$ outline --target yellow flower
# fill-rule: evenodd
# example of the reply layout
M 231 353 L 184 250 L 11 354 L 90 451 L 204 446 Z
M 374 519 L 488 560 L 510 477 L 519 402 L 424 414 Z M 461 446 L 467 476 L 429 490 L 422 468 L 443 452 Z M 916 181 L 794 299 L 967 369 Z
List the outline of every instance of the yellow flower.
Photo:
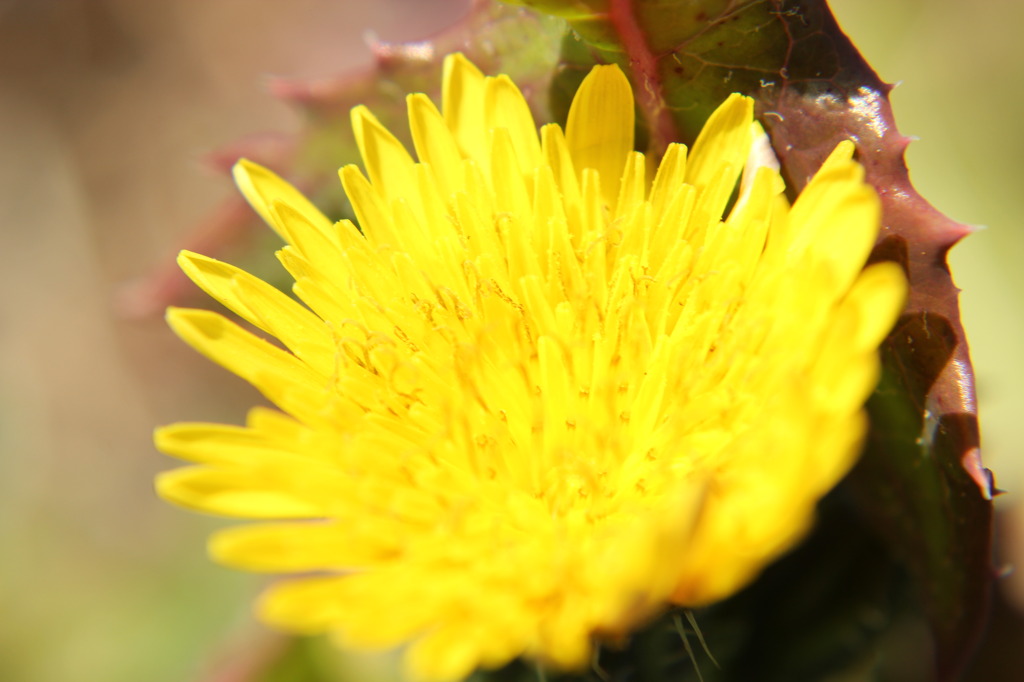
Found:
M 841 144 L 790 208 L 777 170 L 755 163 L 752 100 L 733 95 L 714 113 L 691 150 L 673 144 L 658 166 L 633 150 L 634 102 L 626 77 L 615 66 L 596 66 L 575 96 L 565 133 L 555 124 L 537 130 L 523 96 L 507 77 L 488 78 L 456 54 L 444 63 L 443 114 L 421 93 L 407 98 L 417 162 L 365 107 L 351 116 L 368 179 L 354 165 L 341 169 L 341 180 L 359 221 L 332 223 L 295 189 L 263 168 L 241 161 L 236 182 L 255 209 L 289 243 L 279 253 L 302 304 L 237 268 L 193 253 L 182 253 L 180 265 L 200 287 L 246 321 L 281 341 L 283 350 L 210 311 L 171 309 L 169 324 L 191 346 L 256 386 L 278 409 L 254 408 L 245 427 L 197 423 L 171 425 L 156 432 L 159 449 L 199 465 L 164 473 L 157 482 L 161 496 L 189 508 L 235 517 L 275 521 L 227 529 L 212 538 L 211 554 L 229 567 L 278 573 L 315 573 L 270 587 L 258 607 L 264 621 L 292 631 L 330 634 L 346 646 L 369 648 L 409 644 L 405 662 L 420 679 L 453 680 L 524 654 L 560 670 L 585 667 L 598 640 L 619 638 L 669 604 L 697 606 L 730 596 L 801 537 L 813 520 L 815 504 L 853 464 L 865 428 L 862 404 L 878 378 L 877 348 L 902 306 L 903 274 L 891 263 L 862 269 L 879 229 L 879 203 L 847 143 Z

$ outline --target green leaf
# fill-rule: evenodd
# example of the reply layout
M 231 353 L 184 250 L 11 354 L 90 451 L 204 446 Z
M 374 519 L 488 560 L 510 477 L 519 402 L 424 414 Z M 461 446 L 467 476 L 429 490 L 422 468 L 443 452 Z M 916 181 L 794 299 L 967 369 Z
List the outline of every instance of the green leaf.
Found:
M 255 670 L 245 682 L 330 682 L 337 679 L 335 672 L 325 661 L 325 656 L 322 649 L 324 645 L 320 640 L 297 637 L 290 637 L 280 641 L 274 656 L 267 657 L 262 666 Z

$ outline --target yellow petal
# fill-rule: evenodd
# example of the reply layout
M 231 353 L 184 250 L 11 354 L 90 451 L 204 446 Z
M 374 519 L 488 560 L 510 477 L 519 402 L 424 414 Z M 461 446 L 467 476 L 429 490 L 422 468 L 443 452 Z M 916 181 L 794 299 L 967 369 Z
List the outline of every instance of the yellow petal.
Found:
M 407 97 L 407 102 L 411 131 L 419 161 L 429 165 L 444 198 L 461 188 L 462 157 L 454 137 L 434 105 L 426 95 L 414 94 Z
M 387 130 L 365 106 L 358 106 L 351 111 L 351 117 L 353 132 L 365 167 L 371 183 L 387 199 L 415 196 L 416 186 L 414 161 L 399 140 Z
M 208 358 L 244 379 L 272 399 L 292 388 L 316 390 L 323 385 L 323 377 L 317 374 L 294 356 L 242 329 L 219 314 L 202 310 L 171 308 L 167 310 L 167 321 L 174 331 L 186 342 Z
M 228 264 L 184 250 L 179 256 L 178 262 L 183 271 L 206 292 L 247 321 L 277 338 L 320 373 L 329 376 L 334 370 L 332 359 L 334 351 L 333 342 L 321 319 L 277 289 L 244 271 Z
M 518 87 L 505 75 L 485 80 L 484 106 L 486 126 L 492 131 L 497 128 L 505 129 L 512 144 L 520 173 L 525 174 L 540 165 L 541 152 L 537 129 L 528 105 Z
M 633 151 L 635 116 L 631 87 L 627 78 L 617 66 L 596 66 L 583 81 L 571 104 L 565 134 L 568 148 L 580 180 L 585 169 L 592 168 L 599 173 L 604 203 L 611 208 L 614 204 L 627 155 Z
M 378 194 L 355 165 L 347 165 L 339 171 L 342 184 L 355 212 L 358 223 L 363 226 L 363 233 L 367 241 L 372 244 L 375 250 L 391 250 L 403 247 L 404 237 L 396 228 L 385 200 Z
M 269 170 L 243 158 L 236 163 L 233 169 L 233 175 L 237 185 L 254 210 L 287 241 L 289 237 L 287 227 L 279 222 L 272 209 L 274 201 L 280 201 L 291 206 L 305 216 L 308 221 L 318 229 L 326 232 L 330 230 L 331 221 L 300 192 L 287 182 Z
M 847 290 L 869 256 L 877 234 L 870 226 L 879 222 L 881 215 L 881 205 L 877 195 L 873 190 L 862 183 L 863 169 L 851 160 L 838 164 L 832 164 L 825 176 L 815 176 L 794 203 L 789 218 L 795 236 L 789 247 L 790 256 L 806 259 L 809 263 L 821 263 L 831 273 L 828 285 L 838 292 Z
M 530 212 L 530 201 L 524 176 L 517 161 L 515 145 L 507 128 L 497 128 L 492 131 L 490 172 L 493 186 L 502 188 L 494 194 L 497 196 L 496 209 L 504 213 L 517 213 L 526 217 Z
M 466 678 L 480 663 L 482 644 L 479 640 L 479 630 L 460 624 L 452 624 L 435 629 L 419 639 L 410 647 L 405 660 L 407 669 L 413 679 L 419 679 L 428 682 L 454 682 Z
M 641 204 L 645 200 L 647 185 L 645 177 L 645 163 L 644 156 L 637 152 L 631 152 L 627 156 L 614 215 L 616 219 L 623 218 L 629 215 L 631 211 L 636 211 Z
M 162 452 L 190 461 L 205 464 L 240 465 L 259 463 L 283 463 L 300 456 L 278 443 L 268 440 L 265 435 L 245 427 L 200 423 L 178 423 L 157 429 L 154 436 L 155 445 Z
M 658 168 L 650 193 L 650 201 L 654 215 L 659 215 L 663 213 L 676 190 L 683 185 L 686 177 L 687 147 L 681 144 L 673 143 L 667 147 L 665 154 Z
M 698 188 L 704 188 L 727 168 L 729 181 L 733 184 L 746 163 L 752 142 L 751 124 L 753 113 L 753 99 L 733 93 L 713 112 L 699 134 L 690 152 L 687 169 L 687 182 Z
M 905 293 L 898 296 L 898 292 L 906 292 L 907 281 L 902 269 L 897 263 L 883 262 L 869 266 L 863 270 L 852 286 L 842 305 L 849 306 L 857 311 L 857 323 L 855 333 L 848 339 L 856 349 L 866 352 L 877 347 L 894 325 L 905 304 Z
M 487 143 L 487 128 L 484 122 L 484 77 L 480 70 L 460 53 L 456 53 L 446 56 L 443 66 L 442 97 L 442 108 L 444 120 L 455 138 L 462 153 L 466 157 L 479 158 Z
M 356 522 L 334 523 L 315 522 L 311 523 L 288 523 L 239 526 L 220 531 L 210 540 L 210 553 L 215 560 L 225 565 L 247 571 L 284 573 L 323 570 L 344 570 L 367 565 L 397 554 L 400 548 L 400 538 L 383 535 L 380 523 L 370 526 Z M 362 533 L 352 531 L 352 525 L 361 526 L 365 529 Z
M 289 631 L 314 634 L 330 627 L 335 620 L 345 612 L 347 590 L 346 582 L 351 578 L 331 576 L 319 578 L 309 578 L 279 583 L 273 586 L 262 595 L 258 608 L 259 615 L 264 621 Z
M 242 469 L 223 470 L 200 466 L 181 468 L 160 474 L 156 484 L 157 492 L 162 498 L 187 508 L 228 517 L 260 519 L 315 518 L 329 513 L 328 508 L 315 502 L 301 490 L 283 490 L 273 476 Z

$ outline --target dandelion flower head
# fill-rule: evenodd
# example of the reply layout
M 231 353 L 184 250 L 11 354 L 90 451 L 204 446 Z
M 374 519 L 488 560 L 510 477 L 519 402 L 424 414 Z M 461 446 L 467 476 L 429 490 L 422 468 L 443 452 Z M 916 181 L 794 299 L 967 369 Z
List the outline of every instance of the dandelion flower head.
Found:
M 257 387 L 277 409 L 256 407 L 242 426 L 184 422 L 157 430 L 158 448 L 196 465 L 164 473 L 157 482 L 161 496 L 192 509 L 262 522 L 221 530 L 210 542 L 215 560 L 245 570 L 301 575 L 269 587 L 257 607 L 264 621 L 293 632 L 329 633 L 346 647 L 381 648 L 406 645 L 405 662 L 416 678 L 451 681 L 524 655 L 557 669 L 585 668 L 600 640 L 620 638 L 668 605 L 698 606 L 731 596 L 798 540 L 812 522 L 815 504 L 854 463 L 865 427 L 862 405 L 878 378 L 877 348 L 902 306 L 905 283 L 896 265 L 864 265 L 877 234 L 881 209 L 847 143 L 840 145 L 791 206 L 778 172 L 750 152 L 759 134 L 750 99 L 734 94 L 715 111 L 691 149 L 672 144 L 658 165 L 633 149 L 634 102 L 628 81 L 616 66 L 594 67 L 574 98 L 565 130 L 551 123 L 538 130 L 521 92 L 507 76 L 486 77 L 463 56 L 445 61 L 442 110 L 420 93 L 407 98 L 416 159 L 364 106 L 351 112 L 365 171 L 347 165 L 339 174 L 357 220 L 333 222 L 273 173 L 243 160 L 236 168 L 237 183 L 251 204 L 288 244 L 277 255 L 294 280 L 294 299 L 238 268 L 194 253 L 182 252 L 180 266 L 201 288 L 278 345 L 211 311 L 170 309 L 169 324 L 192 347 Z

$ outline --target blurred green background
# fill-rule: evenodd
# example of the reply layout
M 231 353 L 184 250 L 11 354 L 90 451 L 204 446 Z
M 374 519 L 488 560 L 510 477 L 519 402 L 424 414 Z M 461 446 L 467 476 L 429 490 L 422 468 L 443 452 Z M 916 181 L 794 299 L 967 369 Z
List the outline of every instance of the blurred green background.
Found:
M 455 20 L 465 0 L 297 0 L 289 4 L 264 0 L 0 0 L 0 226 L 4 239 L 0 312 L 0 680 L 14 682 L 242 682 L 262 651 L 271 655 L 276 642 L 248 617 L 249 603 L 261 581 L 211 565 L 201 548 L 215 521 L 169 508 L 152 495 L 152 475 L 174 464 L 153 452 L 149 437 L 154 424 L 191 419 L 238 421 L 256 397 L 250 390 L 197 356 L 171 336 L 160 318 L 125 320 L 113 310 L 118 290 L 166 260 L 232 189 L 227 180 L 200 169 L 202 154 L 246 135 L 299 129 L 297 114 L 265 93 L 266 75 L 328 77 L 371 60 L 362 36 L 368 28 L 394 41 L 421 38 Z M 1013 0 L 967 3 L 948 0 L 832 0 L 839 21 L 885 81 L 903 81 L 892 96 L 901 131 L 922 138 L 908 150 L 912 177 L 924 196 L 958 221 L 988 226 L 954 249 L 952 259 L 975 360 L 986 458 L 1003 488 L 1003 562 L 1022 552 L 1014 530 L 1016 493 L 1024 486 L 1019 389 L 1024 383 L 1022 356 L 1024 272 L 1015 263 L 1024 253 L 1022 173 L 1015 166 L 1024 153 L 1024 44 L 1017 35 L 1024 22 L 1024 3 Z M 1005 585 L 1024 602 L 1011 578 Z

